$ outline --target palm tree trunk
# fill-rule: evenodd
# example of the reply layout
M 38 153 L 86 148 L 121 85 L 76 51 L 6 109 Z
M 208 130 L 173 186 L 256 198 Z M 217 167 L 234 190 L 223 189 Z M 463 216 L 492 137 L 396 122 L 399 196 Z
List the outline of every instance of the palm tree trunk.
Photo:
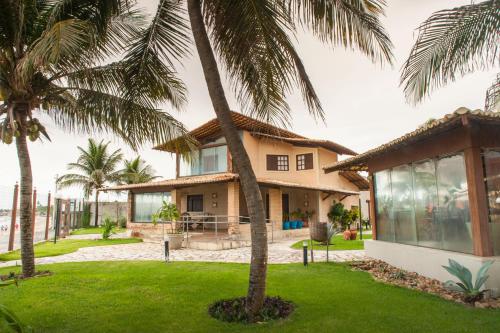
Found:
M 98 198 L 99 196 L 99 192 L 100 191 L 96 190 L 95 201 L 95 217 L 94 219 L 95 223 L 95 227 L 98 227 L 98 222 L 99 204 Z
M 254 319 L 262 307 L 265 297 L 268 249 L 267 244 L 267 231 L 265 219 L 265 212 L 261 193 L 248 156 L 231 117 L 231 111 L 225 95 L 216 61 L 207 33 L 203 20 L 200 0 L 187 0 L 188 11 L 194 39 L 202 66 L 210 97 L 216 114 L 238 172 L 240 181 L 249 212 L 251 224 L 251 238 L 252 244 L 249 283 L 246 306 L 246 311 L 250 319 Z
M 24 278 L 33 276 L 35 272 L 34 249 L 33 245 L 32 220 L 32 174 L 30 158 L 26 139 L 27 131 L 27 119 L 28 109 L 19 109 L 14 113 L 19 115 L 18 122 L 20 135 L 16 139 L 16 144 L 21 177 L 20 184 L 20 218 L 21 240 L 21 254 L 22 270 Z

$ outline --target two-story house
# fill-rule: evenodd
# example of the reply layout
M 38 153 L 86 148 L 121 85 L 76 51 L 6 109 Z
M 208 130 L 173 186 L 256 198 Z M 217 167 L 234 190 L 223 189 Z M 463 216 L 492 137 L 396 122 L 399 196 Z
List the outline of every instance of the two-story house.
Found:
M 289 131 L 256 120 L 233 111 L 232 118 L 240 133 L 243 144 L 247 151 L 262 192 L 270 231 L 270 238 L 286 237 L 290 233 L 307 235 L 309 230 L 282 232 L 282 222 L 289 219 L 293 212 L 297 210 L 312 212 L 310 223 L 327 221 L 327 213 L 333 201 L 341 201 L 348 209 L 359 204 L 359 191 L 368 189 L 369 185 L 366 179 L 354 172 L 339 172 L 324 174 L 322 166 L 336 162 L 339 155 L 357 155 L 352 150 L 331 141 L 310 139 Z M 140 236 L 163 232 L 164 225 L 153 225 L 151 216 L 157 211 L 163 200 L 168 200 L 176 204 L 179 210 L 189 222 L 189 231 L 194 238 L 198 231 L 206 236 L 208 231 L 223 237 L 245 239 L 249 238 L 248 212 L 238 178 L 238 173 L 233 163 L 217 119 L 214 119 L 189 132 L 201 145 L 198 150 L 192 152 L 190 158 L 186 160 L 176 154 L 176 178 L 146 183 L 113 187 L 112 190 L 129 190 L 128 228 Z M 177 153 L 170 142 L 154 148 L 172 153 Z

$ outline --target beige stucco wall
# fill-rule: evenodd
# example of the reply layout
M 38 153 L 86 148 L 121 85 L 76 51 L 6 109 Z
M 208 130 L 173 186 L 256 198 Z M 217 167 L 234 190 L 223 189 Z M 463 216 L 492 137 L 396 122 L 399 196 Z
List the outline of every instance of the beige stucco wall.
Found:
M 203 195 L 204 212 L 209 213 L 215 215 L 227 215 L 227 211 L 228 197 L 227 193 L 228 189 L 227 187 L 227 183 L 222 183 L 218 184 L 208 184 L 186 188 L 178 189 L 177 192 L 177 196 L 180 197 L 180 207 L 179 211 L 183 213 L 187 211 L 187 195 Z M 212 198 L 212 194 L 216 194 L 216 198 Z M 216 203 L 216 207 L 212 207 L 214 203 Z

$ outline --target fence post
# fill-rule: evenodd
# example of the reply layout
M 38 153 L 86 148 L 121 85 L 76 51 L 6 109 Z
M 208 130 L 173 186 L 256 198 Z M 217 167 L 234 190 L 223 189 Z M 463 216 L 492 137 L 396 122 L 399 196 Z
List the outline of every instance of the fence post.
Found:
M 47 205 L 46 219 L 45 232 L 45 240 L 48 240 L 49 231 L 49 227 L 51 208 L 51 195 L 50 190 L 48 194 Z
M 12 251 L 14 247 L 16 220 L 17 208 L 18 198 L 19 186 L 17 182 L 16 183 L 14 188 L 13 201 L 11 217 L 11 224 L 9 238 L 8 251 Z
M 73 220 L 72 229 L 76 229 L 77 209 L 76 211 L 77 204 L 77 200 L 76 198 L 73 202 Z
M 34 243 L 35 241 L 35 234 L 36 216 L 36 208 L 37 192 L 36 188 L 33 189 L 32 204 L 32 239 Z

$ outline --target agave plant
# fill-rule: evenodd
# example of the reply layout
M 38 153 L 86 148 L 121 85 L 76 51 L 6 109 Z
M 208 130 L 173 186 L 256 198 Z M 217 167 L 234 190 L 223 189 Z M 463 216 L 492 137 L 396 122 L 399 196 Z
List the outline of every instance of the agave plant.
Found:
M 452 259 L 449 259 L 449 266 L 441 266 L 451 274 L 459 279 L 461 282 L 456 282 L 449 280 L 445 283 L 445 287 L 449 288 L 449 289 L 463 293 L 464 301 L 472 304 L 478 300 L 482 299 L 483 295 L 486 290 L 482 289 L 489 276 L 485 275 L 493 263 L 493 261 L 488 261 L 483 264 L 479 270 L 474 285 L 472 282 L 472 274 L 470 270 Z

